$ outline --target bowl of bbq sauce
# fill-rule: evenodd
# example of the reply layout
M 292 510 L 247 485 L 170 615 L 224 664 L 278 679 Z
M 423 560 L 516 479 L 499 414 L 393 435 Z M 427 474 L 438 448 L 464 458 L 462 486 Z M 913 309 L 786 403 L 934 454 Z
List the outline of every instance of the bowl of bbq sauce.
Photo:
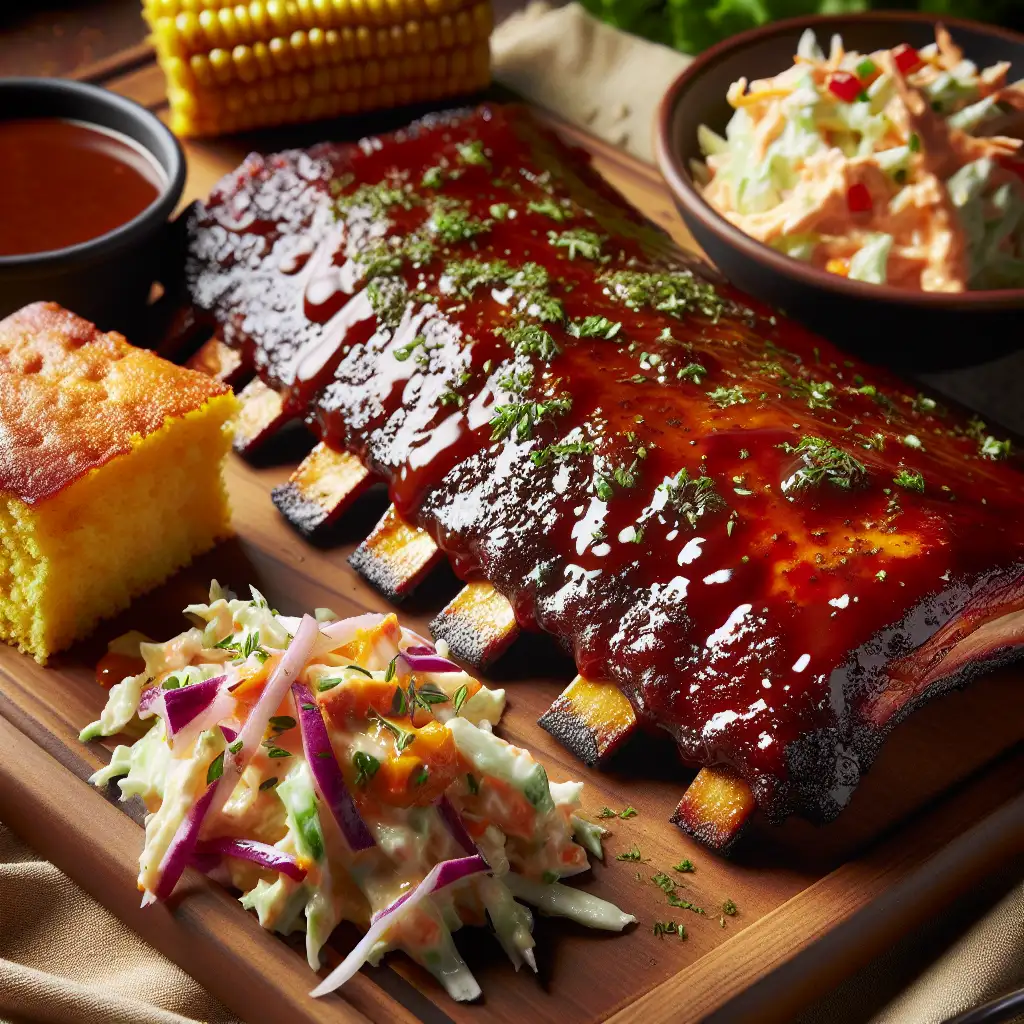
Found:
M 53 300 L 107 329 L 129 330 L 143 312 L 154 281 L 160 277 L 171 245 L 169 218 L 181 196 L 185 179 L 185 159 L 177 140 L 156 117 L 140 105 L 98 87 L 66 80 L 0 78 L 0 317 L 36 300 Z

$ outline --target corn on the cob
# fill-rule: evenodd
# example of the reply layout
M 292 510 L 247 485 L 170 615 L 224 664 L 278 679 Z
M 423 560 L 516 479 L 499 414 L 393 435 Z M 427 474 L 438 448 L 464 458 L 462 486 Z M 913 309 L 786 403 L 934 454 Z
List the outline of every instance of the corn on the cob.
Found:
M 472 93 L 486 86 L 490 79 L 489 45 L 491 12 L 488 0 L 255 0 L 248 4 L 233 4 L 225 0 L 144 0 L 143 7 L 159 60 L 167 76 L 172 130 L 183 136 L 219 134 L 282 123 L 317 119 Z

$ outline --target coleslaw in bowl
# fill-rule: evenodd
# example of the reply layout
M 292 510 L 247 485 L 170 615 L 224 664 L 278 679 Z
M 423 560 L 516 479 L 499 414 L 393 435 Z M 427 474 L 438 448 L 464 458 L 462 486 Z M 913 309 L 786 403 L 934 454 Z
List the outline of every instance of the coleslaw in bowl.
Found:
M 604 900 L 560 882 L 590 869 L 590 855 L 600 858 L 603 829 L 581 814 L 581 782 L 551 783 L 541 762 L 493 733 L 504 707 L 504 691 L 488 689 L 391 615 L 371 614 L 340 620 L 325 610 L 298 618 L 281 615 L 254 589 L 250 599 L 239 599 L 213 582 L 209 602 L 184 609 L 193 627 L 162 644 L 132 633 L 113 642 L 108 662 L 129 671 L 113 686 L 100 719 L 82 730 L 82 741 L 129 733 L 135 740 L 115 747 L 109 765 L 91 778 L 98 787 L 118 780 L 122 800 L 138 796 L 149 810 L 138 882 L 144 906 L 170 896 L 187 866 L 194 866 L 241 892 L 242 905 L 256 912 L 262 925 L 284 934 L 305 931 L 308 964 L 318 970 L 323 945 L 340 921 L 350 920 L 366 932 L 360 942 L 314 990 L 314 996 L 337 990 L 366 963 L 376 964 L 387 951 L 400 948 L 433 974 L 455 1000 L 470 1000 L 482 994 L 451 935 L 464 925 L 489 924 L 516 969 L 525 963 L 535 970 L 532 908 L 595 928 L 619 932 L 635 919 Z
M 1024 166 L 1020 141 L 1024 123 L 1024 83 L 1008 84 L 1009 63 L 1002 61 L 981 70 L 964 56 L 944 27 L 937 27 L 935 43 L 917 49 L 906 44 L 867 53 L 846 50 L 840 37 L 834 34 L 827 58 L 810 29 L 802 35 L 791 67 L 771 78 L 735 81 L 727 94 L 734 112 L 723 136 L 701 124 L 697 137 L 705 161 L 691 161 L 691 173 L 705 200 L 745 234 L 791 257 L 851 280 L 930 292 L 1024 288 Z

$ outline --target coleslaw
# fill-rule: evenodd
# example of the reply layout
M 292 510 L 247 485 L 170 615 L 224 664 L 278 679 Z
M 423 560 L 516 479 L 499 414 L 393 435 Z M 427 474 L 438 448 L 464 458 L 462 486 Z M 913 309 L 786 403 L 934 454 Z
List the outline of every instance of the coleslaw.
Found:
M 416 634 L 400 626 L 395 615 L 372 614 L 339 620 L 326 610 L 298 618 L 281 615 L 253 588 L 251 600 L 240 600 L 213 581 L 209 602 L 184 609 L 194 626 L 165 643 L 152 643 L 136 632 L 113 642 L 109 657 L 135 671 L 113 685 L 101 717 L 82 731 L 82 741 L 129 732 L 139 737 L 114 749 L 109 765 L 90 779 L 98 787 L 118 780 L 122 800 L 139 796 L 148 810 L 138 884 L 145 904 L 168 898 L 187 866 L 195 866 L 242 892 L 241 904 L 257 913 L 262 926 L 285 934 L 304 929 L 308 964 L 318 970 L 321 949 L 336 926 L 347 919 L 366 931 L 361 943 L 312 992 L 319 996 L 338 989 L 366 963 L 376 964 L 387 951 L 400 948 L 435 976 L 455 1000 L 479 997 L 479 986 L 457 950 L 451 934 L 464 925 L 489 923 L 517 970 L 524 962 L 536 971 L 530 906 L 599 929 L 619 931 L 636 919 L 603 900 L 560 883 L 590 868 L 588 853 L 600 858 L 603 829 L 581 815 L 581 782 L 551 783 L 542 764 L 492 732 L 504 709 L 504 690 L 488 689 Z
M 1024 82 L 1006 84 L 1010 65 L 1004 61 L 982 70 L 966 58 L 940 24 L 935 43 L 918 50 L 905 44 L 867 54 L 846 50 L 839 36 L 833 36 L 827 58 L 810 29 L 803 34 L 792 67 L 770 79 L 734 82 L 727 95 L 734 112 L 723 137 L 703 124 L 697 134 L 704 161 L 690 164 L 705 200 L 746 234 L 794 258 L 850 279 L 936 292 L 1024 287 Z

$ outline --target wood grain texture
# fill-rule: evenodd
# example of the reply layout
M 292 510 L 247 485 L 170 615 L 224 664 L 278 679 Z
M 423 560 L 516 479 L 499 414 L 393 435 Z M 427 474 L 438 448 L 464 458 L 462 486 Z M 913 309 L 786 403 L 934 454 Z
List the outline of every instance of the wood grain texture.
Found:
M 324 605 L 343 615 L 388 606 L 346 563 L 388 505 L 385 494 L 371 489 L 343 516 L 328 546 L 312 546 L 282 522 L 269 499 L 313 442 L 298 432 L 262 453 L 257 467 L 232 456 L 227 477 L 238 537 L 200 560 L 45 669 L 9 649 L 0 650 L 0 713 L 63 767 L 17 738 L 33 769 L 13 771 L 10 758 L 0 775 L 0 813 L 125 921 L 171 955 L 229 1005 L 247 966 L 249 948 L 278 991 L 240 1013 L 249 1020 L 340 1020 L 346 1011 L 377 1021 L 420 1019 L 461 1022 L 506 1022 L 691 1021 L 718 1010 L 827 935 L 839 950 L 813 978 L 791 977 L 759 1019 L 784 1018 L 794 1009 L 972 882 L 975 873 L 1024 846 L 1024 814 L 1011 814 L 1024 770 L 1024 718 L 1005 713 L 1019 698 L 1021 672 L 1007 670 L 934 702 L 896 729 L 844 815 L 823 829 L 796 820 L 774 830 L 758 822 L 734 861 L 719 860 L 683 836 L 668 820 L 686 783 L 670 745 L 647 740 L 618 755 L 607 772 L 581 767 L 535 722 L 576 673 L 565 657 L 539 638 L 523 636 L 496 666 L 488 683 L 507 687 L 510 706 L 500 731 L 544 759 L 553 778 L 585 780 L 584 809 L 636 807 L 637 817 L 611 821 L 607 862 L 579 883 L 637 915 L 640 924 L 625 936 L 598 935 L 566 924 L 538 921 L 540 978 L 516 975 L 484 932 L 461 936 L 459 944 L 487 995 L 479 1006 L 452 1004 L 430 977 L 400 956 L 362 974 L 345 991 L 346 999 L 308 1007 L 303 995 L 311 979 L 292 948 L 259 932 L 254 921 L 214 887 L 197 878 L 173 908 L 145 918 L 136 908 L 135 861 L 141 845 L 140 826 L 71 776 L 83 779 L 107 759 L 105 746 L 78 744 L 77 731 L 98 715 L 106 694 L 93 682 L 92 667 L 108 639 L 135 627 L 161 640 L 184 627 L 178 609 L 203 598 L 211 576 L 239 590 L 252 583 L 289 615 Z M 187 145 L 191 170 L 185 200 L 202 196 L 253 147 L 265 149 L 389 127 L 386 120 Z M 689 241 L 654 170 L 562 125 L 569 140 L 590 150 L 599 171 L 679 241 Z M 401 616 L 419 631 L 458 589 L 453 575 L 442 569 L 404 607 Z M 670 908 L 650 877 L 687 857 L 698 869 L 684 877 L 681 894 L 708 912 L 704 916 Z M 142 66 L 108 84 L 153 107 L 160 103 L 163 82 L 154 66 Z M 673 919 L 687 925 L 688 939 L 654 936 L 652 922 Z M 997 811 L 1003 816 L 980 827 L 966 851 L 947 845 Z M 355 934 L 339 930 L 330 959 L 349 949 Z M 719 923 L 720 907 L 726 898 L 736 901 L 740 913 Z M 614 860 L 635 845 L 644 859 L 638 863 Z M 269 1013 L 275 999 L 288 1001 L 288 1016 Z

